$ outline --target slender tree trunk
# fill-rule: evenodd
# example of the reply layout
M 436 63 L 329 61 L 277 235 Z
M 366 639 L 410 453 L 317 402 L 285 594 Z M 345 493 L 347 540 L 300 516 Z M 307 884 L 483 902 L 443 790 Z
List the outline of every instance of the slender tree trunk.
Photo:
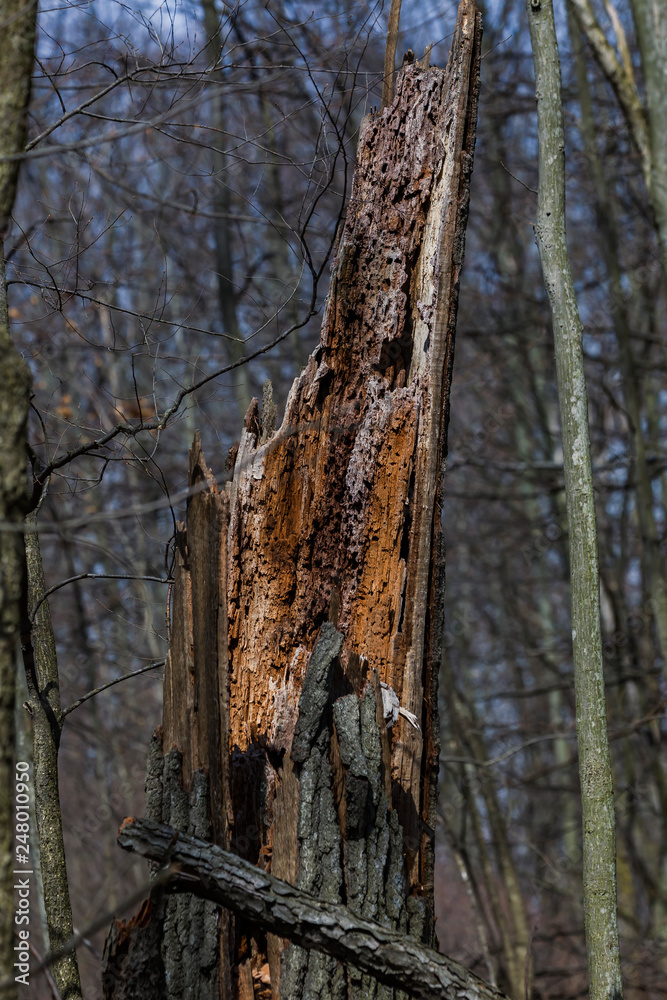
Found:
M 27 366 L 15 352 L 9 336 L 4 262 L 0 259 L 0 376 L 3 388 L 0 397 L 0 519 L 3 523 L 0 554 L 0 981 L 14 979 L 14 871 L 15 866 L 13 833 L 15 804 L 14 791 L 14 714 L 16 669 L 18 665 L 21 594 L 24 576 L 23 542 L 20 530 L 26 496 L 26 453 L 25 424 L 27 416 L 30 380 Z
M 395 60 L 400 20 L 401 0 L 391 0 L 385 52 L 382 100 L 382 110 L 390 105 L 393 99 L 394 87 Z
M 575 63 L 581 112 L 581 134 L 594 189 L 596 220 L 601 238 L 599 242 L 608 275 L 612 317 L 619 351 L 619 358 L 623 375 L 623 398 L 629 421 L 632 468 L 636 484 L 638 522 L 641 536 L 644 585 L 654 613 L 658 646 L 667 676 L 667 587 L 660 554 L 660 542 L 653 512 L 653 497 L 646 459 L 646 449 L 642 427 L 639 381 L 630 338 L 630 325 L 622 287 L 614 207 L 610 199 L 602 165 L 597 150 L 593 111 L 583 51 L 577 29 L 570 18 L 570 34 Z M 667 79 L 665 67 L 661 66 L 663 85 L 663 103 L 664 125 L 667 131 Z M 655 169 L 664 173 L 663 182 L 667 188 L 667 163 Z M 661 154 L 667 157 L 667 138 L 661 137 L 665 144 Z M 665 211 L 667 220 L 667 189 L 665 193 Z M 667 38 L 667 16 L 664 16 L 665 32 Z M 654 191 L 659 190 L 659 182 Z
M 618 939 L 616 889 L 615 822 L 612 773 L 607 730 L 601 636 L 596 522 L 589 442 L 587 401 L 582 348 L 582 332 L 568 255 L 565 228 L 564 143 L 559 60 L 551 0 L 528 0 L 527 7 L 534 58 L 538 115 L 539 185 L 536 237 L 552 313 L 561 422 L 569 532 L 573 647 L 583 825 L 583 892 L 591 1000 L 620 1000 L 622 992 Z
M 332 905 L 345 902 L 348 909 L 431 945 L 434 940 L 433 872 L 439 742 L 437 679 L 441 656 L 443 558 L 440 505 L 454 331 L 476 123 L 482 23 L 472 0 L 463 0 L 446 71 L 415 63 L 403 70 L 392 106 L 363 121 L 348 215 L 338 250 L 318 347 L 292 388 L 280 428 L 268 391 L 261 416 L 257 399 L 249 407 L 227 495 L 219 493 L 196 440 L 192 451 L 187 529 L 179 534 L 171 648 L 165 676 L 165 723 L 152 744 L 148 802 L 150 816 L 186 833 L 208 824 L 210 838 L 262 870 Z M 183 902 L 179 917 L 157 896 L 151 900 L 151 922 L 165 946 L 164 987 L 151 981 L 143 996 L 169 995 L 177 982 L 192 983 L 193 995 L 207 995 L 214 975 L 224 1000 L 394 1000 L 404 995 L 382 986 L 371 973 L 285 943 L 281 924 L 264 929 L 239 918 L 224 917 L 220 964 L 203 983 L 194 981 L 202 964 L 178 944 L 199 916 Z M 154 942 L 153 931 L 137 923 L 114 928 L 105 955 L 105 996 L 120 1000 Z M 195 937 L 204 947 L 214 914 Z M 395 717 L 383 702 L 394 697 L 403 712 Z M 200 808 L 207 781 L 210 805 L 208 814 Z
M 27 366 L 14 349 L 10 335 L 4 257 L 4 242 L 15 197 L 19 160 L 0 161 L 0 526 L 0 700 L 0 980 L 12 982 L 5 995 L 11 1000 L 15 995 L 14 909 L 14 796 L 15 684 L 24 575 L 23 539 L 21 533 L 26 497 L 26 424 L 29 402 L 30 378 Z M 7 0 L 2 6 L 3 38 L 0 47 L 0 156 L 11 156 L 23 150 L 26 112 L 29 100 L 33 61 L 37 3 L 27 3 L 23 0 Z
M 590 0 L 568 0 L 573 10 L 600 67 L 614 90 L 628 125 L 630 136 L 640 156 L 642 172 L 648 193 L 659 241 L 663 283 L 667 291 L 667 81 L 664 76 L 667 62 L 667 14 L 663 0 L 632 0 L 632 7 L 637 30 L 646 95 L 645 107 L 636 84 L 628 48 L 621 22 L 612 5 L 608 8 L 614 17 L 614 28 L 619 40 L 620 58 L 599 23 Z
M 628 313 L 623 293 L 615 213 L 597 148 L 593 109 L 581 40 L 576 26 L 570 17 L 570 34 L 575 63 L 581 112 L 581 133 L 594 190 L 596 218 L 600 238 L 599 242 L 608 275 L 611 309 L 622 374 L 623 400 L 629 423 L 629 441 L 631 456 L 630 476 L 635 479 L 638 526 L 641 538 L 641 560 L 645 596 L 650 602 L 654 618 L 658 648 L 667 677 L 667 588 L 660 550 L 660 538 L 653 512 L 654 499 L 647 463 L 640 401 L 642 397 L 636 363 L 633 354 Z M 658 882 L 654 915 L 655 932 L 660 939 L 667 936 L 667 830 L 663 826 L 658 867 Z M 665 85 L 663 107 L 667 129 L 667 79 L 661 66 Z M 663 179 L 667 184 L 667 173 L 662 165 Z
M 642 172 L 647 189 L 651 189 L 651 151 L 645 110 L 635 82 L 632 67 L 628 60 L 621 60 L 599 24 L 590 0 L 569 0 L 582 30 L 586 37 L 595 58 L 615 93 L 627 123 L 631 139 L 640 157 Z
M 201 0 L 208 43 L 207 48 L 211 60 L 210 83 L 213 90 L 210 106 L 214 132 L 213 147 L 213 205 L 217 215 L 214 232 L 218 296 L 224 333 L 233 338 L 227 341 L 230 362 L 234 362 L 243 357 L 244 351 L 237 315 L 232 247 L 233 243 L 233 230 L 228 217 L 231 207 L 231 202 L 227 171 L 229 165 L 223 148 L 226 141 L 226 123 L 223 98 L 220 85 L 223 81 L 222 73 L 217 67 L 222 56 L 223 38 L 220 28 L 220 15 L 214 0 Z M 250 401 L 251 394 L 247 365 L 242 365 L 233 372 L 234 387 L 237 400 L 238 413 L 241 420 Z
M 662 0 L 631 0 L 637 32 L 645 87 L 648 116 L 648 131 L 650 150 L 650 193 L 659 237 L 663 269 L 667 293 L 667 8 Z
M 28 704 L 33 723 L 33 774 L 40 861 L 50 951 L 57 951 L 73 936 L 73 927 L 63 835 L 59 788 L 58 757 L 63 720 L 61 705 L 56 648 L 48 602 L 42 599 L 46 589 L 37 526 L 37 517 L 34 511 L 26 519 L 25 541 L 29 615 L 39 603 L 32 622 L 29 617 L 23 627 L 23 652 L 29 696 Z M 76 951 L 53 962 L 52 970 L 54 981 L 63 1000 L 77 1000 L 82 996 Z

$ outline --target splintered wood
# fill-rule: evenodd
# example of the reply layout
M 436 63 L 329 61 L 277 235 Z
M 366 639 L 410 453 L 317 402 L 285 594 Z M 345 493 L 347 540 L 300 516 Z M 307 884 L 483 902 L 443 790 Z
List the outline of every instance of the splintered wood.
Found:
M 408 61 L 399 75 L 392 105 L 363 119 L 351 197 L 334 264 L 318 347 L 292 388 L 278 429 L 270 389 L 248 409 L 231 482 L 220 492 L 196 441 L 191 452 L 189 518 L 177 537 L 171 649 L 165 675 L 164 724 L 152 744 L 147 782 L 149 818 L 197 836 L 207 827 L 214 842 L 304 891 L 433 944 L 433 867 L 438 758 L 437 680 L 441 648 L 444 559 L 441 538 L 441 493 L 459 275 L 462 263 L 476 124 L 482 22 L 472 0 L 462 1 L 446 70 Z M 368 1000 L 395 996 L 368 976 L 323 955 L 313 956 L 227 913 L 220 916 L 219 968 L 210 967 L 214 915 L 168 904 L 164 911 L 163 957 L 171 940 L 178 953 L 164 973 L 169 997 L 185 982 L 194 996 L 276 1000 Z M 405 712 L 414 714 L 418 727 L 402 716 L 387 730 L 380 685 L 389 685 Z M 189 969 L 185 935 L 202 941 L 199 968 Z M 209 795 L 209 820 L 200 809 L 205 788 Z M 110 975 L 106 997 L 122 995 Z
M 442 571 L 440 518 L 441 472 L 448 407 L 458 281 L 462 260 L 476 117 L 480 29 L 473 2 L 462 3 L 447 70 L 408 64 L 400 75 L 392 106 L 363 120 L 351 198 L 336 258 L 318 347 L 291 388 L 282 425 L 270 436 L 263 435 L 256 402 L 250 407 L 237 455 L 230 499 L 229 599 L 230 741 L 241 753 L 260 748 L 271 774 L 261 794 L 278 803 L 283 791 L 276 765 L 290 750 L 304 677 L 320 626 L 331 618 L 344 636 L 339 663 L 350 690 L 360 693 L 373 668 L 421 723 L 421 733 L 401 720 L 393 730 L 392 759 L 393 798 L 403 830 L 412 891 L 431 894 L 438 753 L 437 680 L 442 622 Z M 296 826 L 276 840 L 270 823 L 255 847 L 281 854 L 296 850 Z M 245 827 L 244 802 L 234 802 L 235 827 Z

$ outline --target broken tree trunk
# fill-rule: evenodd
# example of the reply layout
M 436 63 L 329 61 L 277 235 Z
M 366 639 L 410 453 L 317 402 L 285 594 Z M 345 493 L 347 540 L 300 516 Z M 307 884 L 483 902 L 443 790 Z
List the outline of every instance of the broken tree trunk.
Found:
M 482 23 L 472 0 L 462 0 L 446 71 L 416 63 L 403 67 L 391 106 L 363 119 L 350 204 L 336 259 L 318 347 L 292 387 L 279 429 L 268 386 L 261 417 L 256 399 L 248 410 L 230 485 L 221 495 L 195 441 L 192 453 L 187 531 L 179 534 L 171 645 L 165 677 L 164 725 L 153 741 L 147 785 L 149 817 L 188 834 L 209 828 L 208 838 L 281 880 L 431 946 L 434 941 L 433 868 L 439 745 L 437 703 L 444 569 L 440 522 L 442 477 L 459 275 L 462 264 L 476 121 Z M 219 995 L 228 1000 L 352 1000 L 402 997 L 359 969 L 292 945 L 276 934 L 226 914 L 220 923 L 220 964 L 211 970 L 209 945 L 217 916 L 169 910 L 175 901 L 157 895 L 132 926 L 117 923 L 106 945 L 105 996 L 119 1000 L 155 942 L 152 924 L 161 920 L 164 983 L 143 986 L 142 996 Z M 387 729 L 381 684 L 388 685 L 417 728 L 402 715 Z M 211 806 L 202 808 L 207 781 Z

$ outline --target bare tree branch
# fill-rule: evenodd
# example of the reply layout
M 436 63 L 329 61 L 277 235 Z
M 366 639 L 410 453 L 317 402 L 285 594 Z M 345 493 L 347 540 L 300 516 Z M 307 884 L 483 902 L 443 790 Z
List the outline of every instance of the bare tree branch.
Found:
M 141 668 L 115 678 L 108 682 L 90 691 L 69 706 L 62 710 L 61 717 L 63 719 L 82 704 L 103 691 L 121 682 L 165 665 L 165 660 L 159 660 Z
M 82 572 L 65 580 L 46 590 L 33 609 L 31 617 L 34 621 L 34 615 L 40 606 L 50 595 L 69 584 L 85 579 L 110 579 L 133 580 L 141 580 L 166 584 L 170 583 L 173 581 L 161 577 L 146 575 L 118 574 L 111 574 Z
M 502 992 L 486 983 L 459 963 L 397 932 L 355 915 L 344 906 L 326 903 L 268 874 L 233 854 L 197 838 L 178 833 L 171 827 L 144 819 L 126 819 L 119 832 L 118 841 L 120 847 L 160 863 L 169 863 L 175 870 L 169 884 L 172 891 L 189 893 L 214 901 L 272 932 L 288 938 L 300 946 L 329 954 L 375 977 L 379 982 L 404 991 L 417 1000 L 451 1000 L 451 996 L 464 996 L 471 1000 L 507 1000 Z

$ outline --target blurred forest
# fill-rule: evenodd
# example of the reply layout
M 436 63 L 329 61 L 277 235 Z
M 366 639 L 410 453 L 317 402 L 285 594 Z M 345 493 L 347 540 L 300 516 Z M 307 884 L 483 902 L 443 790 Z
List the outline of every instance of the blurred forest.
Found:
M 166 0 L 162 3 L 59 0 L 41 6 L 28 146 L 6 249 L 13 339 L 31 367 L 34 393 L 29 432 L 35 471 L 50 484 L 38 518 L 65 707 L 118 677 L 151 668 L 90 698 L 66 716 L 60 755 L 61 798 L 75 928 L 84 933 L 101 914 L 125 913 L 129 897 L 145 882 L 145 865 L 116 849 L 116 829 L 125 815 L 142 815 L 146 747 L 161 714 L 161 669 L 168 643 L 172 536 L 185 511 L 188 449 L 198 428 L 207 460 L 222 482 L 249 403 L 270 378 L 280 414 L 290 385 L 315 345 L 336 234 L 345 211 L 361 117 L 380 102 L 388 7 L 370 0 L 263 0 Z M 446 650 L 440 685 L 443 735 L 437 931 L 441 949 L 519 996 L 527 948 L 533 954 L 534 996 L 558 1000 L 586 995 L 566 522 L 550 316 L 532 226 L 536 212 L 537 146 L 532 58 L 523 1 L 484 2 L 484 54 L 476 155 L 454 369 L 443 523 L 447 545 Z M 564 1 L 555 4 L 564 86 L 569 241 L 585 336 L 593 467 L 597 494 L 605 664 L 616 795 L 621 946 L 627 998 L 667 996 L 667 800 L 664 649 L 656 623 L 656 590 L 664 576 L 667 487 L 665 288 L 655 219 L 642 162 L 616 94 Z M 458 4 L 404 1 L 397 54 L 433 43 L 432 63 L 445 65 Z M 596 0 L 589 9 L 644 102 L 642 65 L 630 0 Z M 78 952 L 86 998 L 101 997 L 99 970 L 107 921 Z M 29 759 L 30 721 L 18 698 L 19 759 Z M 47 977 L 33 977 L 31 997 L 52 996 Z

